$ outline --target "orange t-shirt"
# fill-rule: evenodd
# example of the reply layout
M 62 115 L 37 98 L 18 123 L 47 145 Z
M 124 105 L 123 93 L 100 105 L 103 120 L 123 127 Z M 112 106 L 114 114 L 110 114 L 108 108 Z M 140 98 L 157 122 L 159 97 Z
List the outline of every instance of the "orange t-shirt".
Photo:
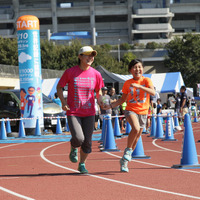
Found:
M 149 105 L 150 99 L 150 94 L 142 90 L 131 87 L 130 84 L 135 83 L 143 86 L 148 88 L 151 86 L 153 86 L 153 84 L 150 78 L 149 78 L 142 76 L 140 80 L 136 80 L 132 79 L 127 80 L 124 84 L 122 90 L 123 93 L 128 94 L 126 110 L 135 112 L 136 113 L 142 115 L 148 114 Z

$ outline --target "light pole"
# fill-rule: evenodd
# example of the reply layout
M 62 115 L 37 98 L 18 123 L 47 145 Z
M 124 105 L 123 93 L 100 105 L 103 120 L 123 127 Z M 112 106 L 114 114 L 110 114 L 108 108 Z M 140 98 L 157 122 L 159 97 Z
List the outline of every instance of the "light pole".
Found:
M 118 60 L 120 63 L 120 39 L 118 39 Z

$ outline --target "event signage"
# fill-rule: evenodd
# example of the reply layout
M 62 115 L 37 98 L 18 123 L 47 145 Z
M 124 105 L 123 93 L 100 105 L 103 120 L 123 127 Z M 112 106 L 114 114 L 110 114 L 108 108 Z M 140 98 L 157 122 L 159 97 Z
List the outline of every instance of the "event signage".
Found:
M 24 128 L 36 128 L 36 119 L 39 118 L 40 127 L 44 127 L 43 112 L 42 89 L 41 65 L 40 43 L 39 22 L 37 16 L 28 15 L 18 17 L 17 24 L 18 51 L 19 72 L 20 86 L 20 90 L 21 112 L 21 117 L 24 118 Z

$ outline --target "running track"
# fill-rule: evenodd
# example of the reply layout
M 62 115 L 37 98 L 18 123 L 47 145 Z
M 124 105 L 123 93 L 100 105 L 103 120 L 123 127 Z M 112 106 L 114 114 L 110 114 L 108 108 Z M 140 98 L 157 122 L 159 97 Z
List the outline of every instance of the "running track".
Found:
M 163 141 L 153 139 L 147 135 L 142 135 L 144 150 L 146 155 L 151 156 L 151 159 L 142 159 L 132 160 L 129 164 L 129 173 L 120 173 L 119 160 L 123 153 L 127 138 L 116 139 L 115 141 L 121 152 L 101 152 L 98 147 L 99 143 L 93 140 L 93 152 L 89 155 L 87 163 L 87 168 L 91 174 L 87 175 L 82 175 L 78 173 L 76 164 L 70 162 L 68 157 L 70 146 L 69 142 L 24 143 L 12 144 L 0 144 L 0 199 L 5 200 L 31 199 L 44 200 L 125 200 L 141 200 L 146 199 L 159 200 L 200 199 L 200 169 L 191 169 L 183 170 L 170 168 L 173 164 L 180 164 L 182 148 L 182 143 L 183 131 L 179 131 L 173 136 L 179 141 Z M 200 123 L 193 123 L 192 126 L 195 139 L 198 157 L 200 156 L 200 127 Z

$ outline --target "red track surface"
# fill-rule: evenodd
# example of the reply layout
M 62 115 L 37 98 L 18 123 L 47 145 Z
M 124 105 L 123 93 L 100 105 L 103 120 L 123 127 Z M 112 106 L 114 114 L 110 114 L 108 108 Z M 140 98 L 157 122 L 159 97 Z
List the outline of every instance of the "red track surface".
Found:
M 200 199 L 200 169 L 191 169 L 183 170 L 170 168 L 173 164 L 180 164 L 182 148 L 182 143 L 183 131 L 175 134 L 178 141 L 167 141 L 155 140 L 146 135 L 142 135 L 143 144 L 146 155 L 151 156 L 151 159 L 140 159 L 134 160 L 129 163 L 129 173 L 120 173 L 119 159 L 122 155 L 125 147 L 127 138 L 116 139 L 116 143 L 121 152 L 100 152 L 98 142 L 93 142 L 93 152 L 89 155 L 86 167 L 90 173 L 89 175 L 80 175 L 77 171 L 77 165 L 70 162 L 68 157 L 70 146 L 70 142 L 46 143 L 3 144 L 0 144 L 0 199 L 5 200 L 26 199 L 49 200 L 86 200 L 127 200 L 131 199 L 138 200 L 148 199 L 159 200 Z M 196 143 L 197 154 L 200 155 L 200 142 L 196 142 L 200 139 L 200 123 L 192 123 L 193 131 Z

